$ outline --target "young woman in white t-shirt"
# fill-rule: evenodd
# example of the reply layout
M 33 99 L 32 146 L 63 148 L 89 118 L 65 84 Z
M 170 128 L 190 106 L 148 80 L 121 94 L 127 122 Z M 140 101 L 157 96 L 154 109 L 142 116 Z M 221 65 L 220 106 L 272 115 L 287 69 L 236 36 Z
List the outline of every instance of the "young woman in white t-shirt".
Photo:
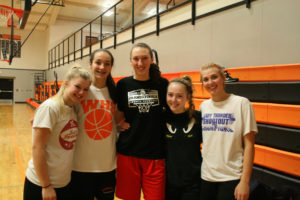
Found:
M 254 134 L 257 133 L 257 126 L 252 106 L 248 99 L 232 94 L 228 94 L 225 89 L 225 75 L 222 67 L 215 64 L 209 64 L 201 68 L 201 81 L 204 87 L 211 95 L 211 99 L 205 101 L 201 104 L 200 108 L 202 115 L 202 124 L 203 144 L 202 153 L 203 159 L 201 171 L 201 176 L 202 180 L 201 187 L 201 200 L 230 200 L 234 199 L 241 200 L 247 200 L 249 197 L 249 184 L 251 176 L 254 156 Z
M 78 115 L 79 133 L 77 138 L 74 156 L 74 160 L 71 184 L 73 199 L 94 200 L 95 197 L 100 200 L 113 200 L 115 188 L 116 150 L 116 146 L 117 132 L 114 118 L 116 98 L 114 81 L 111 75 L 111 72 L 114 61 L 112 54 L 108 50 L 102 49 L 98 49 L 91 54 L 90 57 L 89 68 L 91 69 L 93 78 L 92 84 L 85 100 L 76 106 L 76 111 Z
M 91 78 L 88 71 L 80 67 L 73 67 L 67 73 L 66 78 L 57 94 L 40 105 L 35 114 L 33 122 L 33 137 L 32 158 L 29 162 L 24 187 L 24 200 L 39 200 L 43 199 L 60 200 L 71 200 L 69 183 L 71 179 L 72 162 L 74 147 L 78 131 L 77 117 L 73 107 L 77 103 L 83 100 L 86 96 L 91 83 Z

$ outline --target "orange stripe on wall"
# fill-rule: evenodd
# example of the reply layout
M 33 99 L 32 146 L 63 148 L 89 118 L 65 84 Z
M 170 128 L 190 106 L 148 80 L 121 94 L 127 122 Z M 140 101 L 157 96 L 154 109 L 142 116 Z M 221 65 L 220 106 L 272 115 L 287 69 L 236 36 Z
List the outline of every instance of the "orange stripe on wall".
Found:
M 194 91 L 194 97 L 197 98 L 207 98 L 207 99 L 211 97 L 211 95 L 207 92 L 205 88 L 204 88 L 202 83 L 193 83 Z
M 299 177 L 300 177 L 300 154 L 294 153 L 289 152 L 276 149 L 260 145 L 255 145 L 255 154 L 254 163 L 268 168 L 286 173 Z
M 257 121 L 263 123 L 271 124 L 290 127 L 300 128 L 300 105 L 279 104 L 269 103 L 252 103 Z
M 120 77 L 115 77 L 113 78 L 116 84 L 120 79 L 121 79 L 126 77 L 127 76 L 124 76 Z
M 300 81 L 300 63 L 295 63 L 297 64 L 274 65 L 266 66 L 251 66 L 247 67 L 229 68 L 227 70 L 232 78 L 239 78 L 239 81 L 243 82 L 250 81 L 250 82 L 257 81 Z
M 162 76 L 163 77 L 170 81 L 171 80 L 175 78 L 179 78 L 180 77 L 180 73 L 166 73 L 162 74 Z
M 198 82 L 199 84 L 200 80 L 200 71 L 188 71 L 186 72 L 180 72 L 180 77 L 182 77 L 186 75 L 190 76 L 192 80 L 193 84 L 194 82 Z
M 282 81 L 300 81 L 300 62 L 295 64 L 274 65 L 262 66 L 251 66 L 231 68 L 226 69 L 229 73 L 231 77 L 235 78 L 239 78 L 239 81 L 244 82 L 252 82 L 256 81 L 259 82 Z M 162 73 L 162 76 L 170 80 L 174 78 L 181 77 L 188 75 L 191 77 L 193 83 L 200 83 L 200 66 L 198 71 L 188 71 L 184 72 L 166 73 Z M 113 77 L 116 82 L 124 77 Z

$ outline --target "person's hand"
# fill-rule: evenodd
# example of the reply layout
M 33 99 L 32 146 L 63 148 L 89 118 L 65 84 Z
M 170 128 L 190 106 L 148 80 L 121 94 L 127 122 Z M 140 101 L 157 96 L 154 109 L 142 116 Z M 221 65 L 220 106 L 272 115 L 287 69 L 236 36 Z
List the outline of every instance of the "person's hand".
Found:
M 57 199 L 55 190 L 54 189 L 52 186 L 50 186 L 46 188 L 42 188 L 42 194 L 43 200 L 55 200 Z
M 118 131 L 121 132 L 126 130 L 130 128 L 130 124 L 129 123 L 125 121 L 125 119 L 121 121 L 117 126 Z
M 234 193 L 235 199 L 240 200 L 248 200 L 249 196 L 250 190 L 249 184 L 240 181 L 238 185 L 236 187 Z

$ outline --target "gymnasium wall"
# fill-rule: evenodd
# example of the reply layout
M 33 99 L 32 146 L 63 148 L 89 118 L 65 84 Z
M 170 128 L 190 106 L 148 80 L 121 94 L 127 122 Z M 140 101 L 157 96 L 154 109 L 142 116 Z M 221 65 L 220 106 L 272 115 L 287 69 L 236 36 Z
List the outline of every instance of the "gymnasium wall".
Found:
M 25 100 L 34 96 L 34 74 L 43 72 L 47 64 L 47 36 L 46 32 L 36 31 L 32 33 L 32 34 L 24 44 L 21 50 L 21 58 L 14 58 L 11 65 L 6 62 L 0 62 L 0 77 L 9 78 L 13 78 L 14 82 L 13 98 L 14 102 L 25 102 Z M 15 35 L 21 35 L 22 43 L 29 33 L 28 29 L 21 32 L 19 30 L 15 30 Z M 10 30 L 8 29 L 0 28 L 0 33 L 10 34 Z
M 159 37 L 154 34 L 146 36 L 136 40 L 135 43 L 140 42 L 146 42 L 159 52 L 160 67 L 163 73 L 199 70 L 201 66 L 209 62 L 216 62 L 226 67 L 236 67 L 295 63 L 299 62 L 300 42 L 300 19 L 300 13 L 298 9 L 300 6 L 300 1 L 296 0 L 256 0 L 251 3 L 251 10 L 247 9 L 244 5 L 196 20 L 196 24 L 194 26 L 189 23 L 183 24 L 160 32 Z M 109 48 L 116 60 L 113 70 L 113 76 L 124 76 L 132 74 L 132 69 L 129 62 L 129 53 L 132 45 L 131 42 L 124 42 L 115 49 Z M 47 76 L 49 81 L 53 81 L 53 70 L 64 73 L 73 63 L 72 63 L 47 71 Z M 85 66 L 88 62 L 86 56 L 83 60 L 75 60 Z M 198 13 L 202 10 L 197 9 Z
M 60 42 L 65 39 L 71 34 L 74 33 L 88 23 L 81 22 L 77 22 L 73 21 L 74 22 L 62 20 L 57 19 L 59 20 L 56 20 L 55 24 L 49 27 L 48 34 L 49 32 L 49 38 L 48 49 L 52 48 Z M 96 24 L 93 23 L 93 28 L 92 26 L 93 33 L 96 34 L 91 36 L 98 36 L 100 28 L 100 25 Z M 103 33 L 109 32 L 113 32 L 113 26 L 103 25 Z M 84 37 L 89 34 L 89 30 L 83 30 L 83 37 Z M 79 45 L 80 41 L 78 40 L 77 40 L 76 46 L 81 46 Z M 71 43 L 74 40 L 70 40 Z M 71 47 L 74 44 L 70 44 Z
M 45 72 L 42 70 L 30 70 L 18 69 L 0 68 L 0 78 L 7 78 L 14 79 L 13 98 L 14 102 L 24 102 L 27 100 L 26 99 L 34 97 L 34 74 L 37 73 L 41 73 Z

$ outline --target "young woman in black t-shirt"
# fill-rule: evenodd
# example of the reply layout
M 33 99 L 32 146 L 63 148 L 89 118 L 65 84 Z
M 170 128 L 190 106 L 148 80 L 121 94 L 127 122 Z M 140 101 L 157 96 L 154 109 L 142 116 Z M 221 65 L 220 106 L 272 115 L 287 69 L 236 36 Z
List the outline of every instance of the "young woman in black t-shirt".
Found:
M 200 196 L 200 171 L 202 160 L 200 149 L 200 145 L 202 141 L 201 116 L 201 112 L 193 110 L 195 107 L 192 100 L 193 96 L 192 82 L 189 76 L 182 77 L 171 80 L 167 89 L 167 103 L 171 112 L 166 115 L 165 134 L 165 138 L 167 150 L 166 157 L 166 170 L 167 174 L 166 189 L 166 200 L 199 200 Z M 187 104 L 189 105 L 188 109 L 184 106 Z
M 133 46 L 130 55 L 130 62 L 134 69 L 134 75 L 120 80 L 117 84 L 117 101 L 118 99 L 116 118 L 117 122 L 121 120 L 122 128 L 117 144 L 117 173 L 116 196 L 121 199 L 126 200 L 140 200 L 141 191 L 142 189 L 145 199 L 165 200 L 165 169 L 163 129 L 163 116 L 162 114 L 166 107 L 166 89 L 169 82 L 160 76 L 160 72 L 158 66 L 153 63 L 153 54 L 151 49 L 146 43 L 140 43 Z

